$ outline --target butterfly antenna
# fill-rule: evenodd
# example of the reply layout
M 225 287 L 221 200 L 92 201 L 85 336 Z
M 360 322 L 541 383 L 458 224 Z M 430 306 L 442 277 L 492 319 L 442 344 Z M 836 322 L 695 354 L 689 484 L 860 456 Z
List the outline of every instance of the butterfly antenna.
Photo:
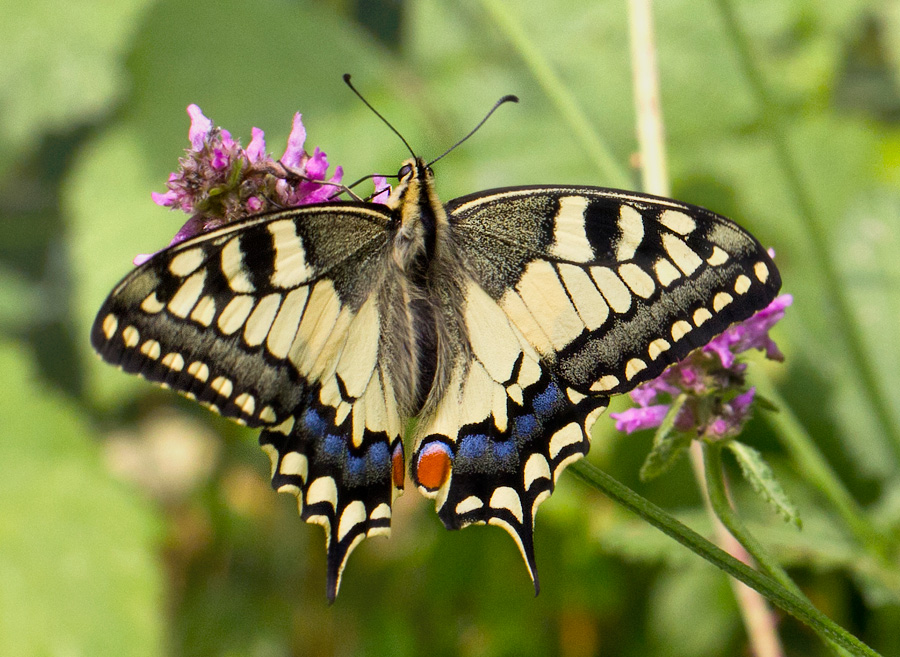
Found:
M 429 167 L 447 155 L 475 134 L 490 117 L 500 106 L 508 102 L 512 102 L 519 103 L 519 97 L 510 94 L 505 96 L 498 100 L 490 110 L 484 117 L 470 132 L 439 156 L 428 163 Z
M 409 144 L 399 131 L 380 113 L 369 103 L 353 85 L 351 82 L 351 74 L 344 74 L 343 79 L 346 84 L 371 111 L 399 137 L 414 158 L 417 156 Z

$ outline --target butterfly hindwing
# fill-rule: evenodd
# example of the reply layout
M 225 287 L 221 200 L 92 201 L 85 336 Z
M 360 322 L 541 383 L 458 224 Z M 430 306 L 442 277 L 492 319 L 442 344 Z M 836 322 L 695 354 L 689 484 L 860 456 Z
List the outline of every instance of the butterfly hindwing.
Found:
M 325 529 L 327 554 L 327 594 L 333 602 L 339 588 L 342 572 L 351 551 L 366 537 L 389 534 L 393 498 L 402 489 L 405 470 L 400 421 L 387 377 L 379 367 L 373 371 L 362 398 L 336 403 L 318 383 L 312 387 L 301 411 L 289 428 L 262 431 L 259 442 L 272 459 L 272 484 L 277 491 L 296 494 L 301 518 L 307 522 L 321 525 Z
M 391 498 L 402 485 L 401 420 L 391 385 L 381 366 L 381 317 L 378 303 L 386 245 L 387 208 L 345 204 L 331 207 L 311 206 L 250 219 L 167 248 L 133 271 L 114 290 L 99 313 L 92 332 L 93 345 L 105 360 L 179 391 L 246 425 L 264 428 L 260 441 L 273 460 L 273 487 L 297 494 L 303 519 L 325 526 L 329 568 L 329 597 L 334 599 L 347 556 L 364 536 L 389 532 Z

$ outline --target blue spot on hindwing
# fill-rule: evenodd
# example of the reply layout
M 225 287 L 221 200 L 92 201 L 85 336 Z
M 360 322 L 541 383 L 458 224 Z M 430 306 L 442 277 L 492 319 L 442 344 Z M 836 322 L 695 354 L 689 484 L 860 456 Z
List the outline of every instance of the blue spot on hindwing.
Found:
M 472 434 L 474 435 L 465 436 L 460 442 L 458 450 L 458 456 L 465 459 L 477 459 L 483 456 L 487 449 L 489 437 L 482 434 Z
M 370 466 L 378 470 L 389 467 L 390 463 L 390 451 L 388 445 L 385 443 L 376 443 L 369 448 L 367 454 L 367 460 Z
M 504 461 L 514 456 L 516 452 L 516 446 L 513 440 L 502 441 L 494 443 L 493 448 L 494 453 L 498 460 Z
M 544 391 L 536 395 L 533 402 L 533 406 L 539 418 L 543 419 L 551 417 L 566 407 L 566 399 L 555 382 L 550 381 Z
M 536 436 L 540 431 L 540 426 L 534 414 L 526 414 L 513 419 L 512 438 L 518 442 L 527 442 Z
M 359 456 L 348 456 L 346 463 L 346 471 L 350 479 L 355 479 L 364 475 L 366 470 L 366 458 Z
M 323 441 L 323 450 L 328 454 L 332 456 L 336 456 L 343 453 L 345 446 L 345 439 L 341 436 L 333 434 L 328 434 Z

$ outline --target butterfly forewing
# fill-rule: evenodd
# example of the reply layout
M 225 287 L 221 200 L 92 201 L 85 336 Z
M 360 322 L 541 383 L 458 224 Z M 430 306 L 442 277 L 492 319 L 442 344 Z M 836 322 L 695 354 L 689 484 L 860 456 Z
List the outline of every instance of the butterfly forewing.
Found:
M 768 254 L 752 236 L 730 221 L 705 209 L 651 196 L 595 188 L 573 187 L 532 187 L 490 191 L 453 201 L 447 206 L 453 231 L 483 286 L 553 369 L 561 382 L 582 394 L 619 394 L 659 375 L 666 368 L 734 323 L 767 306 L 780 288 L 780 277 Z

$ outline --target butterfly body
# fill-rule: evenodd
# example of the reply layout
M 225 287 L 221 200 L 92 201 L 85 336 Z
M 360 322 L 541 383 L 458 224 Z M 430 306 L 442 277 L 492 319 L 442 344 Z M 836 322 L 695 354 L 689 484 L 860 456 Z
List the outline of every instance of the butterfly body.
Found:
M 730 221 L 698 207 L 635 193 L 578 186 L 541 186 L 490 190 L 442 204 L 436 194 L 432 172 L 422 159 L 411 159 L 400 170 L 400 182 L 387 203 L 333 202 L 299 207 L 242 220 L 164 250 L 123 279 L 101 308 L 92 332 L 93 345 L 106 360 L 182 392 L 247 425 L 262 428 L 260 442 L 272 459 L 274 488 L 297 495 L 302 518 L 325 527 L 328 556 L 328 595 L 334 599 L 349 552 L 367 536 L 389 533 L 392 502 L 403 486 L 406 467 L 402 436 L 408 417 L 418 417 L 409 469 L 417 488 L 435 501 L 439 516 L 449 529 L 479 523 L 500 525 L 514 538 L 537 587 L 532 533 L 536 508 L 549 497 L 563 468 L 588 452 L 591 427 L 611 397 L 652 378 L 729 326 L 768 305 L 781 285 L 776 267 L 755 239 Z

